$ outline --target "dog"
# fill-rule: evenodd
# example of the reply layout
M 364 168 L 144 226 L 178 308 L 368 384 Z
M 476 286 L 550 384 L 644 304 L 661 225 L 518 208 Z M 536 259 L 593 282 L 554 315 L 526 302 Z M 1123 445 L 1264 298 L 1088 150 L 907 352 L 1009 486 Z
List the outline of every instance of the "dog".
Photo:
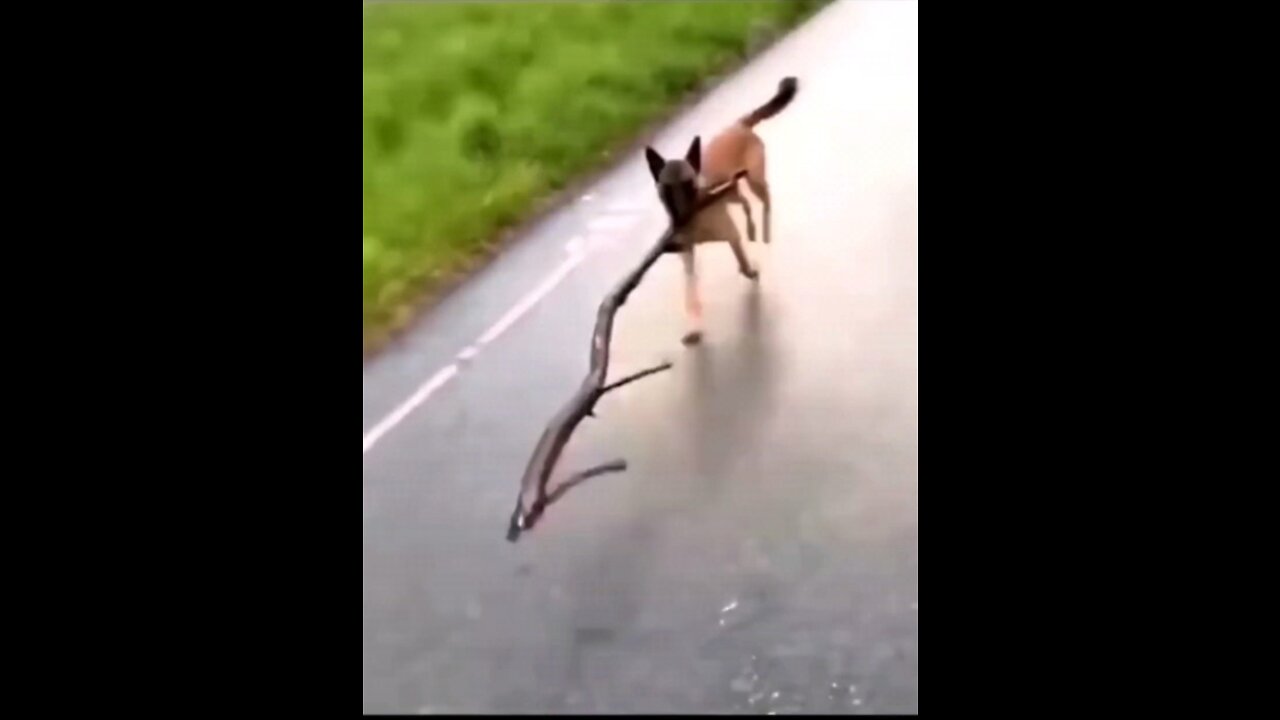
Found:
M 646 160 L 656 185 L 658 195 L 671 220 L 685 268 L 685 305 L 688 329 L 681 341 L 686 345 L 694 345 L 702 340 L 702 306 L 698 288 L 695 259 L 695 246 L 706 242 L 727 241 L 733 251 L 741 274 L 754 282 L 760 274 L 750 262 L 739 231 L 728 213 L 729 204 L 739 204 L 745 213 L 748 241 L 755 242 L 756 231 L 749 204 L 733 178 L 743 169 L 748 187 L 762 205 L 765 244 L 770 243 L 772 234 L 770 193 L 765 171 L 765 145 L 753 129 L 757 124 L 778 114 L 792 102 L 798 91 L 798 79 L 788 76 L 780 82 L 776 93 L 770 100 L 739 119 L 712 139 L 703 154 L 700 135 L 694 138 L 684 158 L 667 160 L 651 147 L 645 149 Z M 734 182 L 734 188 L 718 201 L 697 212 L 697 204 L 710 190 L 728 182 Z

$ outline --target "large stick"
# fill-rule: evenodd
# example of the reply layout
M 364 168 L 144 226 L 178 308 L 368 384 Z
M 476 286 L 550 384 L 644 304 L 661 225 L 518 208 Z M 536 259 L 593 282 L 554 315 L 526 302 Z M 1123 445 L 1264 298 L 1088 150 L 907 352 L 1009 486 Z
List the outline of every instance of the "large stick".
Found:
M 576 474 L 548 494 L 548 484 L 553 470 L 566 444 L 583 418 L 593 414 L 595 405 L 604 394 L 648 375 L 671 368 L 670 362 L 606 385 L 612 329 L 615 315 L 650 268 L 664 254 L 679 251 L 676 231 L 678 227 L 674 222 L 645 255 L 636 268 L 626 275 L 600 303 L 592 339 L 589 371 L 574 395 L 548 423 L 534 450 L 523 476 L 515 510 L 510 518 L 507 539 L 513 543 L 525 532 L 533 528 L 549 505 L 563 497 L 569 489 L 598 474 L 626 470 L 626 461 L 619 460 Z M 698 212 L 734 190 L 737 183 L 746 173 L 742 170 L 729 181 L 704 194 L 697 207 Z

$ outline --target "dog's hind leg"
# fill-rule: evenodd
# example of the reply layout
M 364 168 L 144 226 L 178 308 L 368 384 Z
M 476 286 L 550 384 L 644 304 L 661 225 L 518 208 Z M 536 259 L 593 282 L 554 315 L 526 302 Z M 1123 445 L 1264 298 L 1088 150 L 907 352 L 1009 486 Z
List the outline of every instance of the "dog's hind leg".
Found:
M 735 235 L 730 237 L 729 243 L 737 261 L 740 272 L 744 277 L 754 280 L 758 278 L 758 271 L 751 264 L 740 236 Z
M 752 192 L 762 202 L 762 221 L 764 225 L 764 244 L 770 244 L 772 235 L 771 210 L 771 198 L 767 179 L 765 150 L 763 142 L 758 139 L 745 151 L 745 166 L 747 170 L 746 181 Z
M 771 215 L 771 203 L 769 187 L 767 182 L 763 177 L 757 178 L 748 175 L 747 181 L 753 193 L 760 199 L 763 208 L 762 213 L 762 221 L 764 225 L 764 243 L 768 245 L 771 241 L 772 230 Z
M 740 205 L 745 217 L 746 229 L 747 237 L 750 242 L 757 242 L 756 226 L 753 220 L 751 208 L 746 196 L 739 191 L 733 194 L 733 201 Z

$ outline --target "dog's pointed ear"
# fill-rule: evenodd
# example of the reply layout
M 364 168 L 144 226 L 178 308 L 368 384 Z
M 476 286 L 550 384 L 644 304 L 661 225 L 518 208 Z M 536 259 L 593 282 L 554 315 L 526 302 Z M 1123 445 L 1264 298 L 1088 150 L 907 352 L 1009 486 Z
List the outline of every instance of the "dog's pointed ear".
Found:
M 665 161 L 660 154 L 656 152 L 653 148 L 647 146 L 645 150 L 645 155 L 651 172 L 656 182 L 659 178 L 659 174 L 665 165 Z
M 701 147 L 700 136 L 695 136 L 686 155 L 686 159 L 696 172 L 700 172 L 701 166 Z

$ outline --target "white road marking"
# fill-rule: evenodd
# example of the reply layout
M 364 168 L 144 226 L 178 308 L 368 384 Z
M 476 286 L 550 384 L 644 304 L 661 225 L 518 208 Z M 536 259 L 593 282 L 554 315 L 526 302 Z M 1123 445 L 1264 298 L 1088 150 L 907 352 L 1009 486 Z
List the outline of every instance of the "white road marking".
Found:
M 485 345 L 491 342 L 508 329 L 522 316 L 566 277 L 584 259 L 585 255 L 579 251 L 571 255 L 537 287 L 523 298 L 481 336 L 476 344 Z
M 589 232 L 593 233 L 624 231 L 638 224 L 639 218 L 633 215 L 622 215 L 620 216 L 599 216 L 589 221 L 587 227 Z
M 444 385 L 458 373 L 458 368 L 457 364 L 452 364 L 439 371 L 424 383 L 405 401 L 363 436 L 363 452 L 367 453 L 383 436 L 397 425 L 432 394 Z
M 523 297 L 482 335 L 476 342 L 463 349 L 456 357 L 463 362 L 473 359 L 484 346 L 492 342 L 512 326 L 526 313 L 561 282 L 575 268 L 585 259 L 586 255 L 582 247 L 581 238 L 575 238 L 577 245 L 572 241 L 565 247 L 570 256 L 563 262 L 535 288 Z M 367 454 L 378 441 L 400 423 L 429 397 L 459 373 L 459 365 L 454 363 L 440 370 L 424 383 L 405 401 L 363 436 L 363 453 Z
M 445 385 L 460 372 L 460 366 L 475 358 L 483 347 L 497 339 L 552 290 L 585 259 L 587 252 L 612 243 L 619 233 L 635 228 L 643 218 L 637 215 L 637 209 L 615 205 L 608 213 L 595 216 L 587 222 L 588 236 L 576 235 L 564 245 L 568 257 L 537 286 L 524 296 L 473 343 L 460 351 L 456 357 L 457 362 L 442 369 L 425 382 L 405 401 L 364 435 L 363 452 L 367 453 L 380 439 L 393 429 L 435 392 Z M 582 200 L 589 200 L 593 197 L 588 193 Z

